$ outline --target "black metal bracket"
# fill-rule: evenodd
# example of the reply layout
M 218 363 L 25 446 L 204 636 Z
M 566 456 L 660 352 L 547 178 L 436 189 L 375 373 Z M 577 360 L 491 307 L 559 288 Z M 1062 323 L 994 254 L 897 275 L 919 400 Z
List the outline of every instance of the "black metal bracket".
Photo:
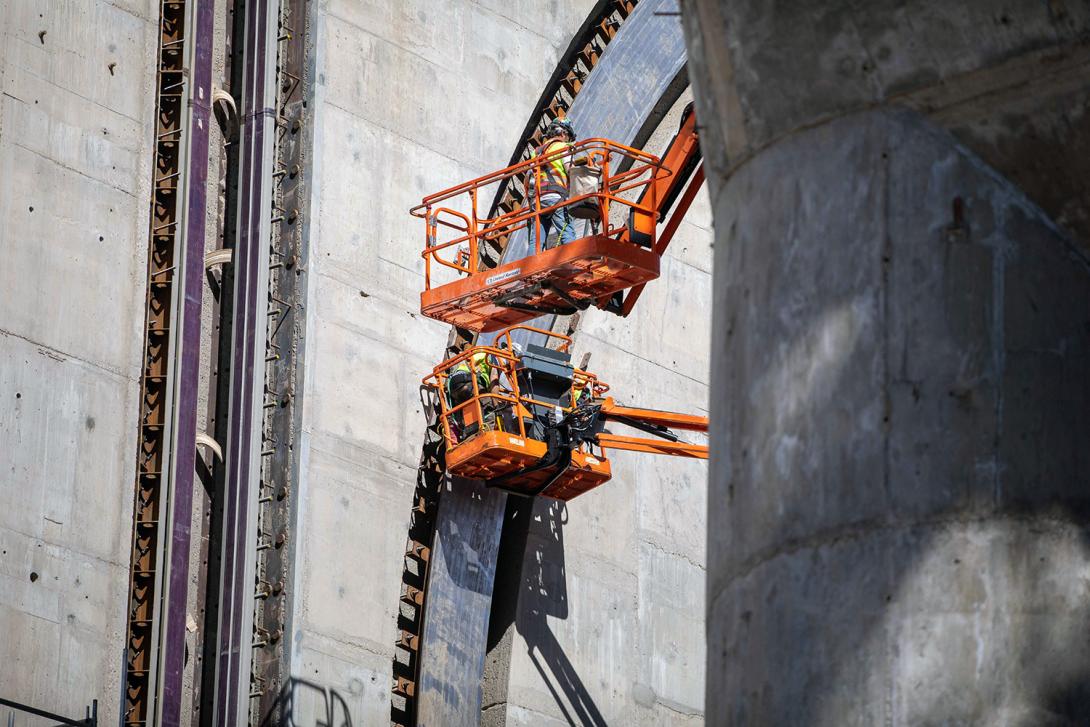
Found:
M 557 282 L 546 280 L 541 283 L 542 287 L 550 290 L 578 311 L 583 311 L 590 307 L 593 301 L 588 299 L 586 300 L 580 300 L 573 298 L 568 290 Z
M 565 308 L 556 306 L 534 305 L 517 301 L 520 298 L 542 292 L 542 284 L 536 284 L 527 288 L 506 293 L 496 298 L 494 302 L 498 306 L 540 314 L 571 315 L 578 312 L 579 308 Z
M 668 428 L 664 426 L 636 420 L 624 416 L 610 415 L 610 419 L 647 433 L 657 436 L 672 442 L 679 442 L 679 436 Z
M 98 727 L 98 703 L 96 698 L 85 710 L 85 718 L 78 720 L 71 719 L 7 699 L 0 698 L 0 706 L 5 706 L 15 710 L 54 721 L 63 726 L 86 727 Z

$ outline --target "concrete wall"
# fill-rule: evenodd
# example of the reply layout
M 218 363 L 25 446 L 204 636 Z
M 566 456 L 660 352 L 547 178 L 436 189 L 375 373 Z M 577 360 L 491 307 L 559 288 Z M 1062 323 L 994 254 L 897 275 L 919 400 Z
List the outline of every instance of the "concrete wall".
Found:
M 1086 381 L 1090 270 L 1079 246 L 1025 195 L 1060 208 L 1077 197 L 1082 180 L 1052 170 L 1055 195 L 1043 197 L 1035 165 L 1015 185 L 938 127 L 942 122 L 993 163 L 996 141 L 1025 126 L 1005 114 L 987 84 L 1031 67 L 1042 49 L 1061 47 L 1085 19 L 1062 3 L 998 8 L 986 2 L 954 7 L 919 1 L 906 9 L 780 6 L 741 2 L 688 2 L 691 69 L 705 136 L 716 230 L 715 291 L 712 355 L 712 474 L 709 493 L 708 718 L 718 724 L 1076 724 L 1086 713 L 1085 595 L 1090 576 L 1087 530 Z M 973 128 L 994 127 L 987 144 L 944 114 L 854 110 L 899 102 L 914 107 L 940 86 L 983 99 Z M 1023 118 L 1039 124 L 1084 113 L 1062 94 L 1039 97 L 1033 81 L 1021 84 Z M 1060 135 L 1076 147 L 1087 139 L 1076 122 Z
M 621 724 L 630 725 L 703 724 L 704 619 L 706 463 L 627 452 L 609 454 L 615 476 L 611 482 L 566 504 L 543 500 L 535 503 L 525 556 L 510 659 L 506 711 L 506 725 Z M 573 359 L 578 363 L 586 351 L 591 353 L 589 369 L 601 376 L 621 403 L 680 412 L 706 413 L 711 289 L 711 220 L 706 193 L 699 194 L 662 262 L 662 276 L 647 287 L 634 311 L 626 320 L 594 309 L 581 314 Z M 687 93 L 667 116 L 645 148 L 660 154 L 678 127 L 681 110 L 690 99 Z
M 406 213 L 422 196 L 506 164 L 543 86 L 593 3 L 420 2 L 315 2 L 311 23 L 314 68 L 312 192 L 300 487 L 292 657 L 292 675 L 309 683 L 297 689 L 292 716 L 299 724 L 326 713 L 327 704 L 349 714 L 354 724 L 374 724 L 389 720 L 390 684 L 403 554 L 424 424 L 418 393 L 419 380 L 441 358 L 449 329 L 419 316 L 424 225 Z
M 142 333 L 157 4 L 151 0 L 35 2 L 28 0 L 0 1 L 0 371 L 0 503 L 0 695 L 79 717 L 92 698 L 99 698 L 102 722 L 116 724 L 123 659 Z

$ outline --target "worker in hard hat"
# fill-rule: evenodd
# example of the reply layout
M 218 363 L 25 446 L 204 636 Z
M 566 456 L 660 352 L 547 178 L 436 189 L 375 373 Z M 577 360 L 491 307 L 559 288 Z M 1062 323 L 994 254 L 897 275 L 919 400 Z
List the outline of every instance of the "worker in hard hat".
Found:
M 592 388 L 588 380 L 578 376 L 573 379 L 573 384 L 571 389 L 565 393 L 561 400 L 563 406 L 576 409 L 585 404 L 590 404 L 593 400 Z
M 482 396 L 498 392 L 499 373 L 493 361 L 493 357 L 482 351 L 476 351 L 467 358 L 461 360 L 450 369 L 447 378 L 447 393 L 452 409 L 472 399 L 474 395 L 474 379 L 476 379 L 478 394 Z M 486 398 L 481 400 L 483 423 L 486 430 L 495 428 L 495 412 L 497 407 L 494 399 Z M 465 426 L 464 410 L 454 414 L 455 423 L 465 436 L 471 436 L 477 432 L 476 425 Z
M 534 169 L 534 185 L 538 193 L 539 204 L 542 209 L 561 203 L 568 198 L 568 168 L 571 146 L 577 140 L 573 125 L 566 119 L 558 119 L 551 122 L 546 130 L 544 143 L 534 151 L 534 157 L 552 157 Z M 574 221 L 567 207 L 562 207 L 541 215 L 542 249 L 547 249 L 570 242 L 575 239 Z
M 572 391 L 573 407 L 578 407 L 585 403 L 589 403 L 591 399 L 590 385 L 584 380 L 578 379 L 574 381 Z

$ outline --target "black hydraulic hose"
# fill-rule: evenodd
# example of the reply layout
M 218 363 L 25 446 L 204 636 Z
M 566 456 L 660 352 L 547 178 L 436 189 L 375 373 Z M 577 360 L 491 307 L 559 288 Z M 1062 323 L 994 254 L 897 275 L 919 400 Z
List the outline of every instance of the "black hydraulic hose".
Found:
M 674 442 L 680 441 L 678 435 L 671 430 L 663 426 L 649 423 L 619 415 L 606 415 L 608 419 L 618 422 L 653 435 L 658 436 L 669 441 Z

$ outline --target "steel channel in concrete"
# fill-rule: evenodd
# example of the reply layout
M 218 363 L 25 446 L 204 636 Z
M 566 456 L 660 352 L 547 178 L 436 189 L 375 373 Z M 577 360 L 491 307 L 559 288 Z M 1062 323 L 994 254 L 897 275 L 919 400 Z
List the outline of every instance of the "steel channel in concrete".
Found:
M 209 149 L 209 124 L 211 119 L 214 0 L 197 0 L 190 8 L 190 46 L 188 135 L 185 182 L 184 247 L 176 257 L 176 271 L 179 275 L 178 349 L 171 354 L 176 359 L 172 473 L 169 490 L 170 541 L 166 552 L 169 559 L 162 628 L 163 640 L 162 672 L 160 678 L 159 724 L 176 725 L 181 723 L 186 645 L 185 641 L 193 495 L 196 458 L 196 427 L 200 370 L 201 326 Z
M 184 300 L 182 270 L 186 263 L 181 233 L 186 215 L 180 201 L 183 190 L 183 167 L 190 139 L 183 104 L 190 90 L 185 73 L 191 45 L 186 39 L 191 8 L 182 3 L 160 3 L 160 41 L 157 48 L 156 144 L 153 168 L 143 363 L 131 559 L 126 649 L 121 721 L 134 726 L 157 721 L 163 649 L 163 602 L 169 550 L 163 522 L 170 520 L 169 492 L 177 464 L 173 446 L 178 366 L 178 337 L 173 334 L 183 318 L 179 308 Z M 183 589 L 181 614 L 185 611 Z
M 299 425 L 298 391 L 305 317 L 300 314 L 307 276 L 299 261 L 306 259 L 306 238 L 302 231 L 303 206 L 308 203 L 300 172 L 303 156 L 305 42 L 309 0 L 281 0 L 277 59 L 276 104 L 277 119 L 274 147 L 274 207 L 277 217 L 271 230 L 269 272 L 269 296 L 277 309 L 268 313 L 265 357 L 265 389 L 261 479 L 257 530 L 281 543 L 280 547 L 262 548 L 257 554 L 254 612 L 250 725 L 284 723 L 283 706 L 290 688 L 289 650 L 281 636 L 290 632 L 289 582 L 293 557 L 295 497 L 299 463 L 294 445 Z
M 224 523 L 220 616 L 214 724 L 235 725 L 248 720 L 253 614 L 257 496 L 260 461 L 260 430 L 262 395 L 254 390 L 264 386 L 264 362 L 268 279 L 271 194 L 270 162 L 272 153 L 273 110 L 265 105 L 274 98 L 271 87 L 274 78 L 276 17 L 267 0 L 248 5 L 240 146 L 241 150 L 238 232 L 235 253 L 235 289 L 229 437 L 226 454 L 227 478 Z

